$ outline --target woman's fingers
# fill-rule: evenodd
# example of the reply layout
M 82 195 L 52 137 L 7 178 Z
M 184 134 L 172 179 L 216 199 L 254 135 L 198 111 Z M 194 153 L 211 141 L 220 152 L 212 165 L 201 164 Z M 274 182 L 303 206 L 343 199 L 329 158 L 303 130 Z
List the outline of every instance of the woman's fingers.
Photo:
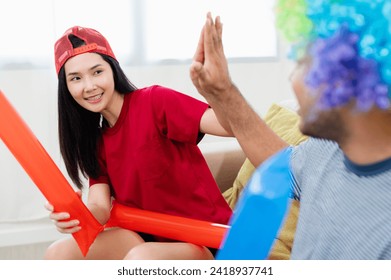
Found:
M 53 205 L 48 202 L 46 202 L 44 206 L 47 210 L 51 212 L 48 217 L 52 220 L 56 227 L 59 232 L 64 233 L 69 233 L 71 234 L 76 232 L 80 230 L 82 228 L 78 225 L 80 224 L 79 220 L 69 220 L 70 218 L 70 214 L 66 212 L 53 212 L 55 211 Z M 79 197 L 81 199 L 82 197 L 82 193 L 79 189 L 76 193 Z
M 47 210 L 51 212 L 54 210 L 53 204 L 52 206 L 49 202 L 46 202 L 44 206 L 46 210 Z
M 56 221 L 54 222 L 56 226 L 58 231 L 62 233 L 74 233 L 80 230 L 81 228 L 79 225 L 79 221 L 77 220 L 73 220 L 69 221 Z

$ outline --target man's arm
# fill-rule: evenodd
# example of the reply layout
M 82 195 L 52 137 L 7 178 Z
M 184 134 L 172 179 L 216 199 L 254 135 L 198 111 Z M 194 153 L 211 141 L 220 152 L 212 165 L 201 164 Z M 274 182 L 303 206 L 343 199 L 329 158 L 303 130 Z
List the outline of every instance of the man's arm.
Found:
M 228 69 L 228 64 L 224 52 L 222 42 L 222 26 L 219 16 L 214 23 L 210 13 L 208 13 L 206 22 L 203 28 L 196 52 L 193 59 L 193 63 L 190 68 L 190 75 L 193 82 L 198 91 L 207 101 L 214 110 L 219 121 L 226 131 L 232 132 L 238 141 L 246 155 L 254 166 L 258 166 L 269 157 L 281 149 L 287 146 L 285 142 L 273 132 L 250 106 L 241 94 L 239 90 L 233 83 L 230 77 Z

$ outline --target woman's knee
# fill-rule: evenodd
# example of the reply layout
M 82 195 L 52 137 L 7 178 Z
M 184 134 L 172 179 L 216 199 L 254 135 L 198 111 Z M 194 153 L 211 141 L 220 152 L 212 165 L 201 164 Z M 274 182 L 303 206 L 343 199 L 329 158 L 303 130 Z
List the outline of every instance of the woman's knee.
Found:
M 75 241 L 71 238 L 66 238 L 68 239 L 61 239 L 56 241 L 49 246 L 46 250 L 44 255 L 44 259 L 49 260 L 56 260 L 77 259 L 82 259 L 83 257 Z
M 177 242 L 170 243 L 148 242 L 134 247 L 128 253 L 125 257 L 126 260 L 188 260 L 213 260 L 214 258 L 211 252 L 205 247 L 187 243 L 175 243 Z
M 153 246 L 150 246 L 150 243 L 143 243 L 131 249 L 127 254 L 124 259 L 127 260 L 151 260 L 155 258 L 154 249 L 153 251 Z

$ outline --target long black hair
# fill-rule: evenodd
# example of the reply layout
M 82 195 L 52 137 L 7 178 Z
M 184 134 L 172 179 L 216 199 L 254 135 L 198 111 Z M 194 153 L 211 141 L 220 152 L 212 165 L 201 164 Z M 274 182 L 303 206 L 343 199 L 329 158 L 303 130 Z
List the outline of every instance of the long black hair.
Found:
M 101 120 L 102 117 L 100 113 L 96 113 L 85 109 L 77 103 L 71 95 L 67 87 L 64 66 L 60 70 L 58 76 L 58 121 L 60 149 L 68 174 L 76 186 L 81 190 L 83 186 L 81 176 L 95 178 L 99 176 L 100 169 L 98 159 L 98 147 L 102 132 L 102 126 L 108 125 L 105 119 Z M 119 65 L 118 61 L 107 55 L 99 54 L 110 66 L 113 72 L 115 90 L 121 94 L 128 94 L 137 89 L 129 80 Z M 69 38 L 75 48 L 85 44 L 84 41 L 71 34 Z

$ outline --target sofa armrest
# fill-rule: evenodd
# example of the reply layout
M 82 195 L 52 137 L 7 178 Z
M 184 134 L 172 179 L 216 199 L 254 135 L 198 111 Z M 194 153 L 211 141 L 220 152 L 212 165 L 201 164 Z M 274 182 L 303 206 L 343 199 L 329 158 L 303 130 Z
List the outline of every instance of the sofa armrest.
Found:
M 203 154 L 210 169 L 222 193 L 231 187 L 245 159 L 245 155 L 242 150 L 236 139 L 231 139 L 228 141 L 221 142 L 203 143 L 199 144 L 200 149 Z

